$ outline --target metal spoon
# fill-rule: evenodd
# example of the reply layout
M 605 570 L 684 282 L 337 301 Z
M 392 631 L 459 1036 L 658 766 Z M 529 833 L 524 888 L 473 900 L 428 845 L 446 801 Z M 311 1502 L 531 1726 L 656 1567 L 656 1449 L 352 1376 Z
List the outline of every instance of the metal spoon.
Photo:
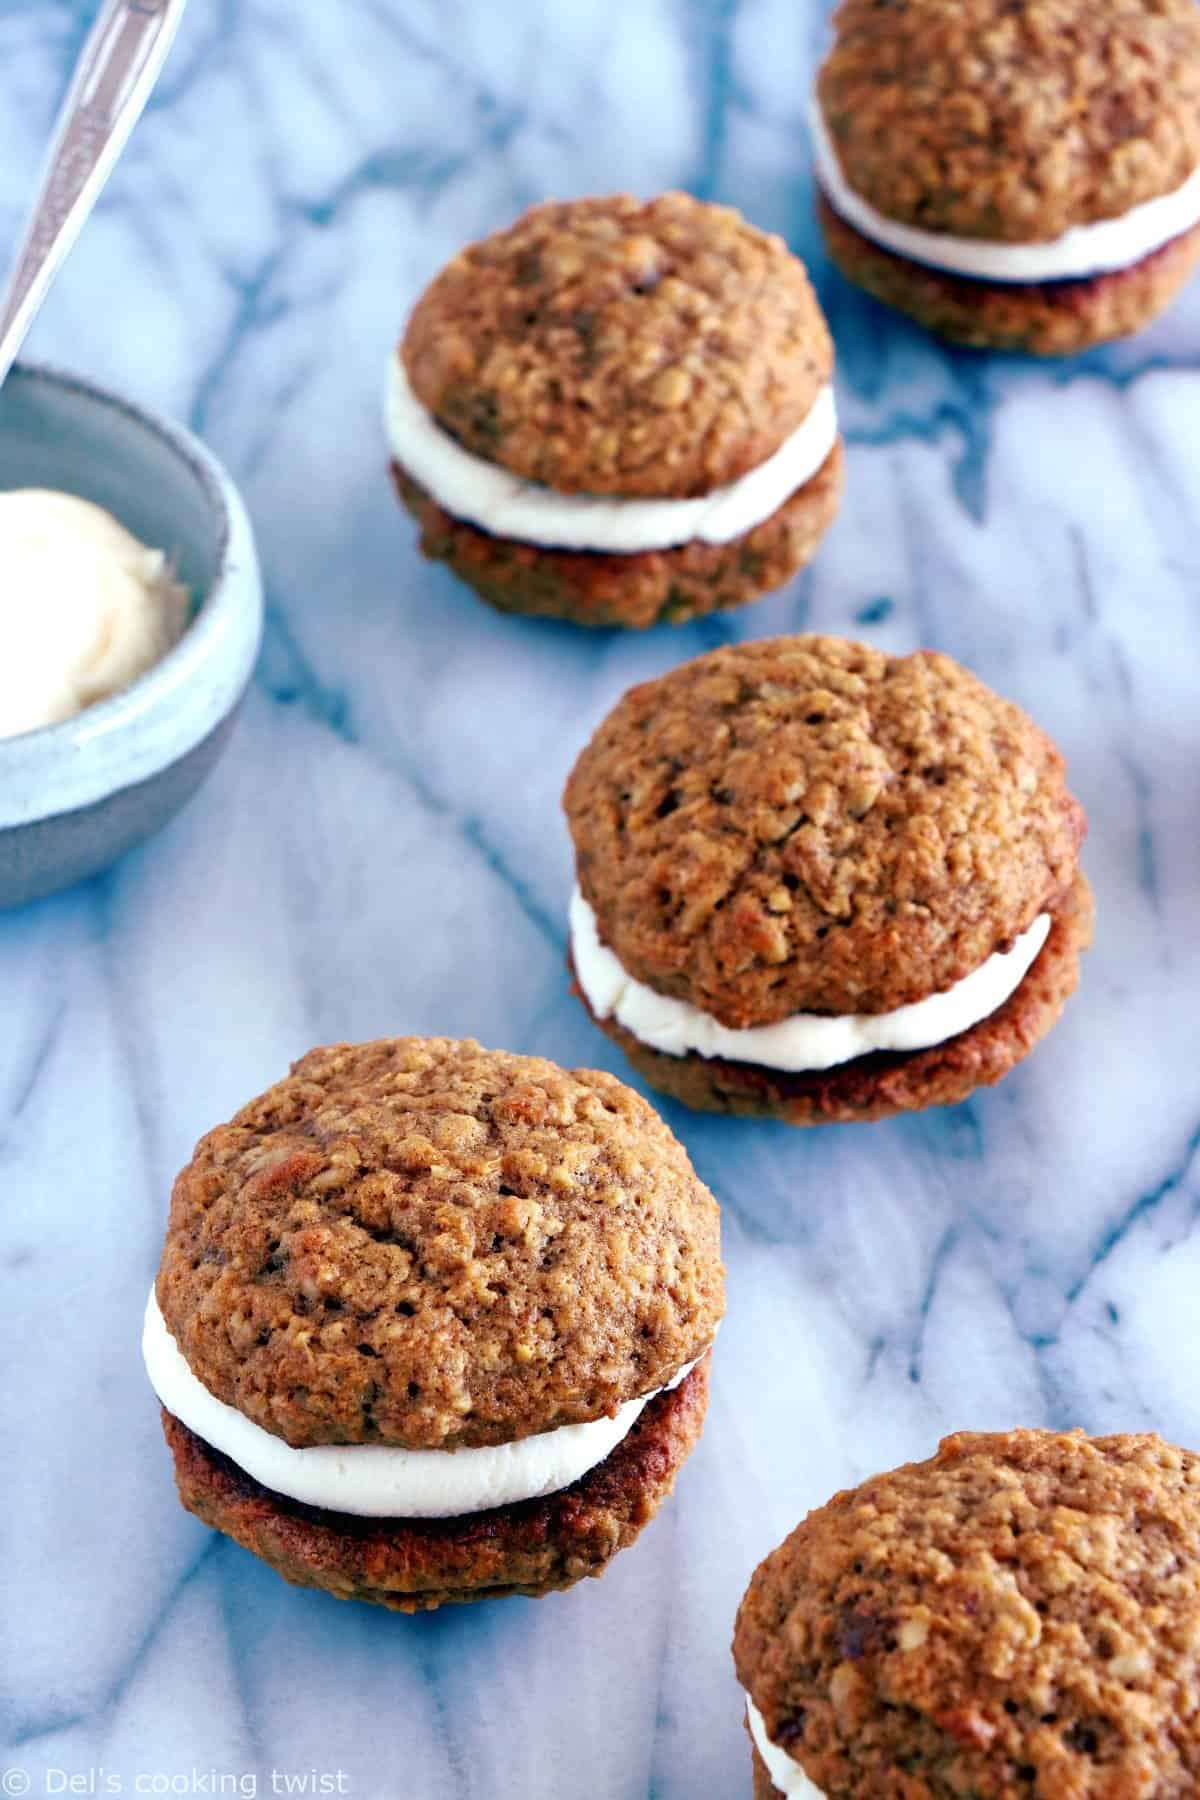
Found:
M 77 238 L 149 97 L 177 28 L 186 0 L 104 0 L 57 119 L 37 198 L 0 307 L 0 385 L 4 381 L 53 280 Z

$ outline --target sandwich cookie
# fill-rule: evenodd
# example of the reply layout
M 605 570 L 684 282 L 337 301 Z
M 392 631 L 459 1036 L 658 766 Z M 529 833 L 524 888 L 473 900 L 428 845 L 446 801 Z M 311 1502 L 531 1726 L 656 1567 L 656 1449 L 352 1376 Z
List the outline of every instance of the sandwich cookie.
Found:
M 410 1612 L 491 1595 L 545 1593 L 601 1572 L 655 1514 L 700 1434 L 708 1394 L 708 1354 L 724 1306 L 717 1205 L 654 1110 L 615 1078 L 452 1040 L 411 1038 L 314 1050 L 280 1083 L 205 1137 L 175 1184 L 162 1263 L 145 1315 L 143 1344 L 184 1506 L 300 1584 Z
M 752 1746 L 755 1800 L 781 1795 L 813 1800 L 1112 1800 L 1191 1795 L 1200 1790 L 1200 1717 L 1195 1694 L 1196 1647 L 1200 1640 L 1200 1459 L 1148 1435 L 1108 1436 L 1022 1430 L 1003 1434 L 959 1434 L 944 1441 L 934 1458 L 875 1477 L 810 1514 L 756 1570 L 738 1613 L 733 1648 Z
M 835 45 L 820 71 L 811 117 L 820 219 L 832 258 L 849 280 L 941 335 L 971 346 L 1062 356 L 1140 330 L 1171 302 L 1200 257 L 1200 10 L 1193 0 L 1123 0 L 1111 6 L 1076 0 L 910 0 L 902 6 L 843 0 L 834 19 Z
M 543 205 L 455 258 L 419 299 L 387 374 L 386 419 L 398 495 L 419 524 L 424 554 L 444 562 L 485 600 L 502 611 L 565 618 L 584 625 L 644 627 L 741 605 L 783 584 L 810 559 L 835 514 L 842 483 L 842 449 L 832 388 L 833 343 L 803 266 L 779 239 L 750 227 L 736 212 L 674 192 L 645 203 L 623 195 Z
M 568 779 L 564 802 L 578 862 L 569 941 L 576 988 L 592 1014 L 647 1081 L 694 1108 L 777 1117 L 797 1125 L 871 1118 L 958 1100 L 1007 1073 L 1051 1027 L 1078 979 L 1079 954 L 1091 938 L 1091 894 L 1077 864 L 1085 817 L 1066 787 L 1062 756 L 1028 717 L 942 654 L 893 657 L 845 640 L 812 636 L 744 643 L 717 650 L 629 692 L 596 731 Z

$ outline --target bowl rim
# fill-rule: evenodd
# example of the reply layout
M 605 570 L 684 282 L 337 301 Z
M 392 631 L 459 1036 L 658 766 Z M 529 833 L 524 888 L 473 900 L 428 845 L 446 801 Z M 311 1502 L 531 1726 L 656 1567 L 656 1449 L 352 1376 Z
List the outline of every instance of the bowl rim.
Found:
M 262 585 L 251 525 L 236 484 L 212 451 L 190 430 L 86 378 L 47 363 L 23 360 L 14 365 L 7 381 L 64 390 L 102 411 L 120 415 L 182 464 L 208 501 L 218 525 L 214 580 L 196 597 L 196 611 L 180 639 L 159 661 L 123 689 L 68 719 L 0 740 L 0 831 L 78 810 L 154 776 L 196 747 L 228 714 L 250 681 L 261 643 L 263 623 Z M 180 715 L 182 693 L 205 671 L 211 678 L 201 702 Z M 49 805 L 37 796 L 36 769 L 45 763 L 53 772 L 54 798 Z M 121 744 L 116 770 L 96 749 Z M 122 745 L 132 726 L 167 728 L 144 729 Z

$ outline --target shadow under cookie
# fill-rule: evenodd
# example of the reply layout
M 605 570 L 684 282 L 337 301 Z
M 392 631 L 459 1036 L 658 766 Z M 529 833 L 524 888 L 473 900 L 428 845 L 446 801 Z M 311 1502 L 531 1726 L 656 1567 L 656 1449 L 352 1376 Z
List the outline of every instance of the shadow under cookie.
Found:
M 775 1118 L 794 1125 L 871 1121 L 912 1110 L 959 1103 L 980 1087 L 998 1083 L 1050 1031 L 1079 980 L 1079 957 L 1092 940 L 1093 902 L 1087 879 L 1081 875 L 1053 912 L 1050 933 L 1035 962 L 1008 1000 L 979 1024 L 932 1048 L 907 1053 L 876 1052 L 823 1071 L 788 1073 L 753 1064 L 692 1054 L 679 1058 L 648 1047 L 611 1018 L 594 1019 L 648 1083 L 697 1111 Z M 576 978 L 574 991 L 588 1004 Z
M 680 623 L 709 613 L 739 607 L 781 586 L 810 561 L 836 513 L 844 481 L 844 453 L 840 438 L 818 472 L 765 521 L 729 544 L 696 541 L 671 549 L 622 554 L 548 549 L 517 540 L 496 537 L 448 513 L 394 461 L 391 474 L 400 499 L 420 527 L 422 554 L 447 566 L 489 604 L 501 612 L 567 619 L 585 626 L 643 628 L 666 622 Z
M 1138 332 L 1167 308 L 1200 260 L 1200 224 L 1186 231 L 1127 269 L 1082 278 L 1035 283 L 996 282 L 953 274 L 910 260 L 866 237 L 839 215 L 823 194 L 818 193 L 817 212 L 830 256 L 847 280 L 937 334 L 967 347 L 1017 352 L 1040 356 L 1065 356 Z
M 163 1408 L 162 1419 L 182 1504 L 211 1528 L 221 1531 L 271 1565 L 287 1581 L 410 1614 L 445 1604 L 515 1594 L 537 1597 L 603 1573 L 612 1557 L 634 1541 L 673 1489 L 675 1478 L 699 1437 L 707 1407 L 710 1359 L 707 1355 L 678 1386 L 654 1396 L 628 1434 L 604 1460 L 573 1485 L 542 1498 L 451 1519 L 376 1519 L 323 1510 L 287 1499 L 261 1485 Z

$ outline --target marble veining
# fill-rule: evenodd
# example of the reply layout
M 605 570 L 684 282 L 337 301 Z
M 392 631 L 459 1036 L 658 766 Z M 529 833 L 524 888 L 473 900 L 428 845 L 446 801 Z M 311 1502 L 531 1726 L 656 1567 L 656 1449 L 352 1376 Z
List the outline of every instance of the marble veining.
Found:
M 163 837 L 98 882 L 0 921 L 0 1436 L 7 1448 L 0 1680 L 0 1766 L 28 1770 L 34 1794 L 88 1771 L 98 1792 L 273 1792 L 272 1771 L 369 1800 L 518 1796 L 677 1800 L 748 1793 L 749 1760 L 727 1648 L 734 1608 L 751 1567 L 811 1503 L 959 1426 L 1145 1427 L 1200 1444 L 1199 1234 L 1200 750 L 1200 285 L 1139 341 L 1050 367 L 949 352 L 845 287 L 818 251 L 802 115 L 825 14 L 787 0 L 571 0 L 571 5 L 194 0 L 156 98 L 34 333 L 30 352 L 117 385 L 202 431 L 242 484 L 258 529 L 270 600 L 267 646 L 233 750 L 205 791 Z M 570 868 L 557 794 L 577 747 L 623 688 L 713 644 L 800 627 L 858 634 L 890 650 L 936 644 L 1023 703 L 1059 737 L 1093 824 L 1086 864 L 1099 896 L 1099 936 L 1064 1024 L 1012 1080 L 953 1112 L 807 1134 L 667 1113 L 723 1204 L 730 1291 L 708 1431 L 667 1512 L 603 1580 L 541 1603 L 514 1601 L 406 1621 L 297 1592 L 180 1512 L 138 1356 L 138 1327 L 172 1174 L 196 1138 L 316 1040 L 441 1031 L 626 1071 L 566 992 L 563 963 Z M 385 480 L 380 388 L 390 344 L 417 289 L 452 251 L 543 196 L 675 184 L 738 205 L 809 257 L 840 346 L 838 393 L 850 454 L 847 503 L 816 564 L 785 592 L 735 616 L 633 638 L 497 619 L 419 557 Z M 90 8 L 73 0 L 0 0 L 0 243 L 10 243 Z

